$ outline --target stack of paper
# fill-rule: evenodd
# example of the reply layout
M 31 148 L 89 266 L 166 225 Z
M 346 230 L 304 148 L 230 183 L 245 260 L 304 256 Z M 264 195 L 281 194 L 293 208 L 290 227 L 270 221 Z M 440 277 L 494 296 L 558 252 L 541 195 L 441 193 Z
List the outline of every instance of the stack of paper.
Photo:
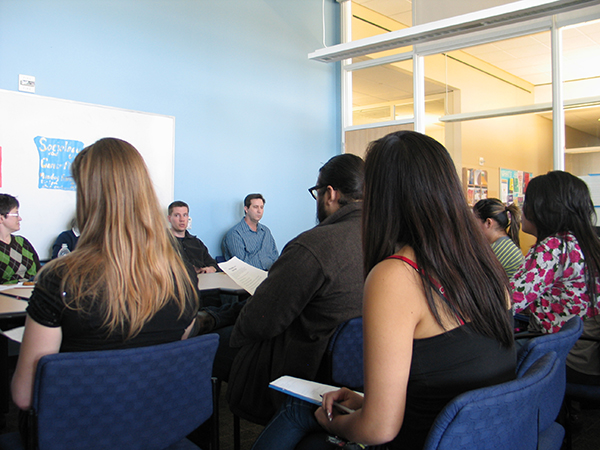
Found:
M 338 390 L 340 388 L 333 386 L 288 376 L 282 376 L 269 384 L 269 387 L 284 393 L 314 404 L 320 405 L 322 401 L 322 396 L 326 393 Z
M 221 269 L 234 280 L 237 284 L 248 292 L 253 296 L 256 289 L 267 277 L 268 273 L 265 271 L 257 268 L 246 263 L 235 257 L 234 257 L 229 260 L 218 264 Z

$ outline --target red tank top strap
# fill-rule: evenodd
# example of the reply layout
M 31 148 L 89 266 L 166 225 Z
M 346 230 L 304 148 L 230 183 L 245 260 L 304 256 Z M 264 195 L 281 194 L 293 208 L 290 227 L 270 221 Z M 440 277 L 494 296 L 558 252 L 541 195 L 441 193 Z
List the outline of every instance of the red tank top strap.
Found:
M 443 287 L 437 281 L 430 277 L 428 277 L 437 289 L 442 298 L 448 305 L 454 313 L 457 319 L 461 325 L 464 325 L 464 320 L 455 308 L 448 300 L 446 297 L 445 291 Z M 391 255 L 384 259 L 395 259 L 400 260 L 410 265 L 417 272 L 421 273 L 421 271 L 416 263 L 410 259 L 406 257 L 397 255 Z
M 389 256 L 385 259 L 397 259 L 405 262 L 415 269 L 418 273 L 420 270 L 418 266 L 415 262 L 410 259 L 403 256 L 393 255 Z

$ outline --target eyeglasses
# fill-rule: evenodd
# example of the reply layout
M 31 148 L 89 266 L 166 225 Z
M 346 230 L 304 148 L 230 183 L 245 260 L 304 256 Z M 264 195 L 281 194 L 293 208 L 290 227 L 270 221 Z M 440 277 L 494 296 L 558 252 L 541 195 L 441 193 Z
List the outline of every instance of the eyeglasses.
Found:
M 309 192 L 314 199 L 317 200 L 318 189 L 319 190 L 326 186 L 316 185 L 308 189 Z
M 20 217 L 19 213 L 9 213 L 5 214 L 5 216 L 16 217 Z

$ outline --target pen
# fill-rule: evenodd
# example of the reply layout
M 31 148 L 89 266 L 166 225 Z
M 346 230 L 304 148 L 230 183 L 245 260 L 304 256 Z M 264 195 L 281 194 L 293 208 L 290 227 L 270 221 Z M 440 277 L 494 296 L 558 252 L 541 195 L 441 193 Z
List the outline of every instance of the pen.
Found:
M 349 414 L 355 412 L 355 410 L 349 408 L 341 404 L 334 400 L 333 405 L 334 406 L 342 412 Z M 323 395 L 319 395 L 321 396 L 322 399 L 323 397 Z

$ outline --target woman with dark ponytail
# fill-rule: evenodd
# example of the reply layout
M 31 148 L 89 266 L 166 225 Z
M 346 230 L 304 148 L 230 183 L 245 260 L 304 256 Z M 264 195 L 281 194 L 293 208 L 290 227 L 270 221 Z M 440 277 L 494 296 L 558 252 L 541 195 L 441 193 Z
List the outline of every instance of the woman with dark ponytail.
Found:
M 485 236 L 506 272 L 510 279 L 522 264 L 524 260 L 523 254 L 519 247 L 519 234 L 521 219 L 521 214 L 517 205 L 513 203 L 506 207 L 499 199 L 493 198 L 479 200 L 473 208 L 474 213 L 480 221 L 481 228 Z

